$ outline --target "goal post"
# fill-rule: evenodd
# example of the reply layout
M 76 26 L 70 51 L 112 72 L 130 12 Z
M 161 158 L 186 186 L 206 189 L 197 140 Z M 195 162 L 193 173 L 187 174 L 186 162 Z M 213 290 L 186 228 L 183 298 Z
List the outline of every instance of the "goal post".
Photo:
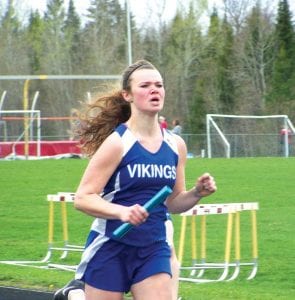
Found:
M 224 157 L 228 158 L 235 157 L 251 157 L 266 156 L 264 157 L 280 156 L 289 157 L 292 153 L 292 148 L 294 148 L 294 141 L 291 136 L 295 134 L 295 128 L 291 121 L 287 115 L 270 115 L 262 116 L 240 115 L 206 114 L 206 121 L 207 149 L 208 158 L 219 157 Z

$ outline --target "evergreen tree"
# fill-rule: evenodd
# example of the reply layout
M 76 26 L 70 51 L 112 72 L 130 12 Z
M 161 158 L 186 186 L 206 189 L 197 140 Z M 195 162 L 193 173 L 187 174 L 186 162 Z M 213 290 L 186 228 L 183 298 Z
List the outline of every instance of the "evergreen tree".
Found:
M 200 62 L 198 76 L 196 83 L 195 92 L 195 99 L 198 99 L 199 103 L 198 108 L 202 103 L 203 107 L 202 114 L 211 113 L 215 113 L 220 112 L 219 105 L 218 73 L 218 58 L 220 51 L 222 38 L 221 37 L 220 20 L 216 8 L 213 8 L 213 11 L 210 16 L 210 21 L 208 31 L 203 40 L 204 50 L 201 57 Z M 206 126 L 204 121 L 203 121 L 202 127 Z
M 295 50 L 294 29 L 292 23 L 292 17 L 287 0 L 282 0 L 279 2 L 276 26 L 275 31 L 275 54 L 273 66 L 272 81 L 272 88 L 268 98 L 273 102 L 277 103 L 279 107 L 285 102 L 292 100 L 295 101 L 295 92 L 294 88 L 295 84 Z
M 198 131 L 200 118 L 195 118 L 193 107 L 198 107 L 198 103 L 193 102 L 195 100 L 192 96 L 196 80 L 199 70 L 199 62 L 202 52 L 202 43 L 201 30 L 198 24 L 199 15 L 191 5 L 187 13 L 188 14 L 178 11 L 175 17 L 171 22 L 167 29 L 167 35 L 165 39 L 163 58 L 164 66 L 163 71 L 167 93 L 167 97 L 170 105 L 165 107 L 165 114 L 181 120 L 185 130 L 194 130 L 194 132 Z
M 252 8 L 246 20 L 245 25 L 238 39 L 238 45 L 236 53 L 236 58 L 238 62 L 239 68 L 238 78 L 240 78 L 239 91 L 239 95 L 243 95 L 244 101 L 240 96 L 240 104 L 242 104 L 245 110 L 245 106 L 248 110 L 243 113 L 254 114 L 263 114 L 265 109 L 265 97 L 267 89 L 267 70 L 271 62 L 272 57 L 270 55 L 273 51 L 273 27 L 270 22 L 270 17 L 264 13 L 259 3 Z
M 5 59 L 0 59 L 0 65 L 1 73 L 14 74 L 22 73 L 25 68 L 26 68 L 28 59 L 25 52 L 23 36 L 23 28 L 21 23 L 19 20 L 17 12 L 15 9 L 13 0 L 9 0 L 8 2 L 2 18 L 0 20 L 0 35 L 1 43 L 0 52 L 0 56 Z M 16 63 L 15 57 L 19 57 L 18 58 L 19 63 Z
M 64 0 L 48 0 L 46 10 L 44 16 L 44 24 L 45 28 L 43 38 L 44 51 L 41 63 L 43 73 L 53 75 L 62 75 L 69 74 L 69 67 L 71 59 L 64 30 L 65 26 L 65 15 Z M 42 93 L 42 112 L 51 116 L 69 115 L 72 105 L 73 100 L 70 91 L 69 82 L 67 79 L 66 83 L 62 80 L 43 80 L 39 83 Z M 47 128 L 46 134 L 50 135 L 52 131 L 57 133 L 58 129 L 61 132 L 65 131 L 68 126 L 65 122 L 58 124 L 55 122 L 51 122 Z M 56 105 L 57 101 L 54 99 L 58 99 L 59 105 Z
M 194 111 L 200 111 L 203 117 L 203 122 L 199 124 L 199 127 L 204 131 L 205 123 L 204 115 L 208 113 L 229 113 L 233 111 L 234 97 L 234 86 L 230 71 L 232 58 L 233 38 L 231 27 L 227 22 L 226 18 L 223 20 L 220 19 L 216 8 L 214 8 L 210 18 L 210 22 L 207 34 L 203 39 L 204 48 L 203 55 L 201 56 L 198 75 L 196 82 L 194 94 L 195 103 L 198 103 Z M 195 113 L 194 118 L 198 117 Z M 201 115 L 199 117 L 200 120 Z
M 222 39 L 220 43 L 220 48 L 217 60 L 218 70 L 218 75 L 217 79 L 219 92 L 219 100 L 221 108 L 222 113 L 234 113 L 234 108 L 235 91 L 234 82 L 233 78 L 231 74 L 233 61 L 233 48 L 234 42 L 233 33 L 232 29 L 225 16 L 221 25 L 221 35 Z
M 14 5 L 14 1 L 9 0 L 6 5 L 0 13 L 0 69 L 1 75 L 15 75 L 27 73 L 29 68 L 29 62 L 28 54 L 26 50 L 26 44 L 24 38 L 24 27 L 20 20 Z M 5 103 L 5 109 L 11 109 L 22 108 L 22 85 L 20 81 L 11 80 L 13 81 L 0 80 L 0 91 L 2 96 L 3 91 L 7 91 L 10 100 Z M 16 127 L 19 125 L 11 125 Z
M 86 58 L 88 67 L 89 67 L 88 72 L 96 74 L 105 74 L 107 69 L 110 73 L 117 73 L 123 69 L 126 65 L 127 59 L 127 39 L 126 12 L 121 6 L 118 0 L 92 0 L 91 4 L 88 10 L 87 21 L 83 34 L 84 56 Z
M 66 47 L 67 45 L 70 60 L 69 61 L 68 72 L 71 74 L 75 73 L 75 70 L 78 68 L 82 61 L 82 56 L 80 52 L 81 42 L 81 22 L 80 18 L 75 9 L 74 2 L 73 0 L 70 0 L 66 16 L 64 28 Z
M 44 30 L 45 28 L 43 20 L 40 15 L 38 11 L 33 12 L 32 10 L 29 18 L 29 22 L 27 30 L 28 52 L 29 52 L 31 72 L 33 74 L 37 74 L 41 72 L 41 59 L 43 55 L 44 48 L 43 47 L 43 40 Z
M 6 28 L 7 30 L 8 28 L 13 32 L 17 34 L 21 26 L 21 23 L 19 22 L 18 17 L 16 11 L 14 7 L 14 2 L 13 0 L 9 0 L 7 4 L 7 7 L 2 18 L 1 19 L 1 28 L 4 29 Z
M 217 58 L 220 46 L 220 40 L 221 36 L 220 35 L 221 31 L 220 24 L 221 23 L 218 14 L 216 7 L 214 7 L 213 10 L 212 14 L 210 16 L 210 20 L 207 38 L 208 39 L 206 49 L 206 55 L 208 55 L 212 58 L 216 59 Z
M 55 74 L 66 74 L 65 69 L 65 62 L 68 55 L 65 51 L 64 27 L 65 21 L 64 0 L 49 0 L 48 2 L 46 11 L 44 16 L 45 28 L 45 33 L 43 41 L 46 51 L 46 55 L 44 55 L 43 63 L 48 73 Z

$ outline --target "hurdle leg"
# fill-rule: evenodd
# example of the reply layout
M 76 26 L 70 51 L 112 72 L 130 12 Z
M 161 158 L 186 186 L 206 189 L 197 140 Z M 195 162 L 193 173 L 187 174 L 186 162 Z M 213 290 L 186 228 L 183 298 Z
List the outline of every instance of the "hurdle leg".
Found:
M 258 268 L 258 251 L 257 232 L 257 224 L 256 211 L 257 210 L 253 209 L 251 211 L 251 215 L 252 233 L 252 247 L 253 263 L 253 267 L 251 272 L 247 279 L 248 280 L 249 280 L 253 279 L 256 275 Z
M 233 275 L 228 279 L 227 280 L 227 281 L 231 281 L 235 279 L 236 279 L 239 274 L 240 270 L 240 261 L 241 257 L 240 248 L 240 213 L 238 210 L 235 214 L 235 261 L 235 267 Z
M 192 266 L 194 266 L 197 262 L 197 247 L 196 230 L 196 216 L 192 216 L 191 219 L 191 244 L 192 254 L 191 252 L 192 258 Z M 190 274 L 191 276 L 195 276 L 196 272 L 195 268 L 194 270 L 192 270 Z
M 201 243 L 201 260 L 200 264 L 201 266 L 206 264 L 206 215 L 202 215 L 201 218 L 201 239 L 200 237 Z M 205 270 L 205 268 L 201 268 L 197 276 L 197 278 L 201 278 L 204 274 Z
M 201 269 L 202 273 L 199 273 L 199 277 L 203 276 L 206 269 L 224 269 L 220 276 L 216 279 L 191 278 L 180 277 L 180 280 L 189 282 L 200 283 L 208 283 L 213 282 L 224 281 L 228 275 L 230 264 L 231 243 L 232 237 L 233 219 L 234 213 L 230 212 L 228 215 L 227 222 L 226 233 L 225 252 L 224 263 L 206 263 L 206 215 L 202 215 L 202 229 L 201 240 L 202 246 L 201 244 L 202 257 L 203 263 L 194 265 L 193 267 L 183 267 L 183 269 L 191 270 L 196 269 Z
M 231 211 L 228 215 L 227 230 L 226 236 L 225 253 L 224 271 L 223 272 L 221 275 L 216 281 L 224 281 L 226 278 L 228 274 L 230 262 L 231 243 L 232 237 L 233 218 L 233 214 Z
M 52 253 L 53 242 L 54 230 L 54 203 L 53 201 L 49 201 L 49 214 L 48 231 L 48 251 L 44 259 L 44 262 L 48 262 L 50 260 Z
M 63 259 L 64 259 L 67 257 L 68 251 L 68 230 L 67 213 L 66 203 L 65 201 L 61 201 L 61 210 L 62 224 L 63 238 L 65 250 L 63 252 L 60 258 Z
M 187 221 L 186 216 L 183 216 L 182 219 L 181 226 L 180 239 L 179 243 L 178 258 L 180 265 L 182 264 L 183 258 L 184 249 L 185 241 L 186 225 Z
M 198 279 L 204 274 L 205 268 L 206 247 L 206 215 L 202 215 L 201 218 L 201 232 L 200 236 L 201 244 L 201 251 L 202 263 L 198 264 L 196 263 L 191 266 L 192 267 L 183 267 L 180 269 L 187 270 L 191 270 L 190 276 L 194 276 L 197 278 L 181 277 L 178 280 L 192 282 L 196 283 L 203 282 L 202 279 Z M 192 238 L 195 240 L 194 244 L 195 250 L 197 247 L 196 242 L 196 238 Z M 194 221 L 192 224 L 196 225 L 195 224 Z M 196 273 L 197 269 L 198 271 L 197 275 Z M 197 232 L 192 229 L 192 231 Z M 193 218 L 196 216 L 192 216 Z M 182 217 L 185 218 L 185 216 Z

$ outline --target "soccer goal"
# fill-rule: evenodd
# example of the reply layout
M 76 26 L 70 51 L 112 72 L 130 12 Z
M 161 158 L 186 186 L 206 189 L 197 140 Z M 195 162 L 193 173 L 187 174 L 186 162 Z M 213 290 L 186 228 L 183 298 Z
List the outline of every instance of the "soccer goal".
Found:
M 34 152 L 36 156 L 40 157 L 41 151 L 41 114 L 39 110 L 0 110 L 0 143 L 1 148 L 7 148 L 8 144 L 11 145 L 10 153 L 8 154 L 16 155 L 16 147 L 29 148 L 29 143 L 34 144 L 32 149 L 27 149 L 27 152 Z
M 295 128 L 287 115 L 271 115 L 265 116 L 235 115 L 207 114 L 206 118 L 207 136 L 207 146 L 208 158 L 219 157 L 224 157 L 228 158 L 235 157 L 268 157 L 281 156 L 288 157 L 294 153 L 294 140 L 291 135 L 295 135 Z

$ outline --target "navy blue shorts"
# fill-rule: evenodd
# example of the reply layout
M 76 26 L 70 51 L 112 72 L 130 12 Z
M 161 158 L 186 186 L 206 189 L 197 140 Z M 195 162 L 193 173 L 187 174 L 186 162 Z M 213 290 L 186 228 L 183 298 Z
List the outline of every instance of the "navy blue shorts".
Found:
M 132 285 L 141 281 L 153 275 L 160 273 L 167 273 L 172 277 L 170 263 L 171 251 L 166 241 L 157 242 L 151 245 L 143 247 L 138 247 L 126 245 L 113 240 L 109 240 L 98 250 L 88 264 L 83 277 L 82 280 L 89 285 L 98 289 L 117 292 L 129 292 Z

